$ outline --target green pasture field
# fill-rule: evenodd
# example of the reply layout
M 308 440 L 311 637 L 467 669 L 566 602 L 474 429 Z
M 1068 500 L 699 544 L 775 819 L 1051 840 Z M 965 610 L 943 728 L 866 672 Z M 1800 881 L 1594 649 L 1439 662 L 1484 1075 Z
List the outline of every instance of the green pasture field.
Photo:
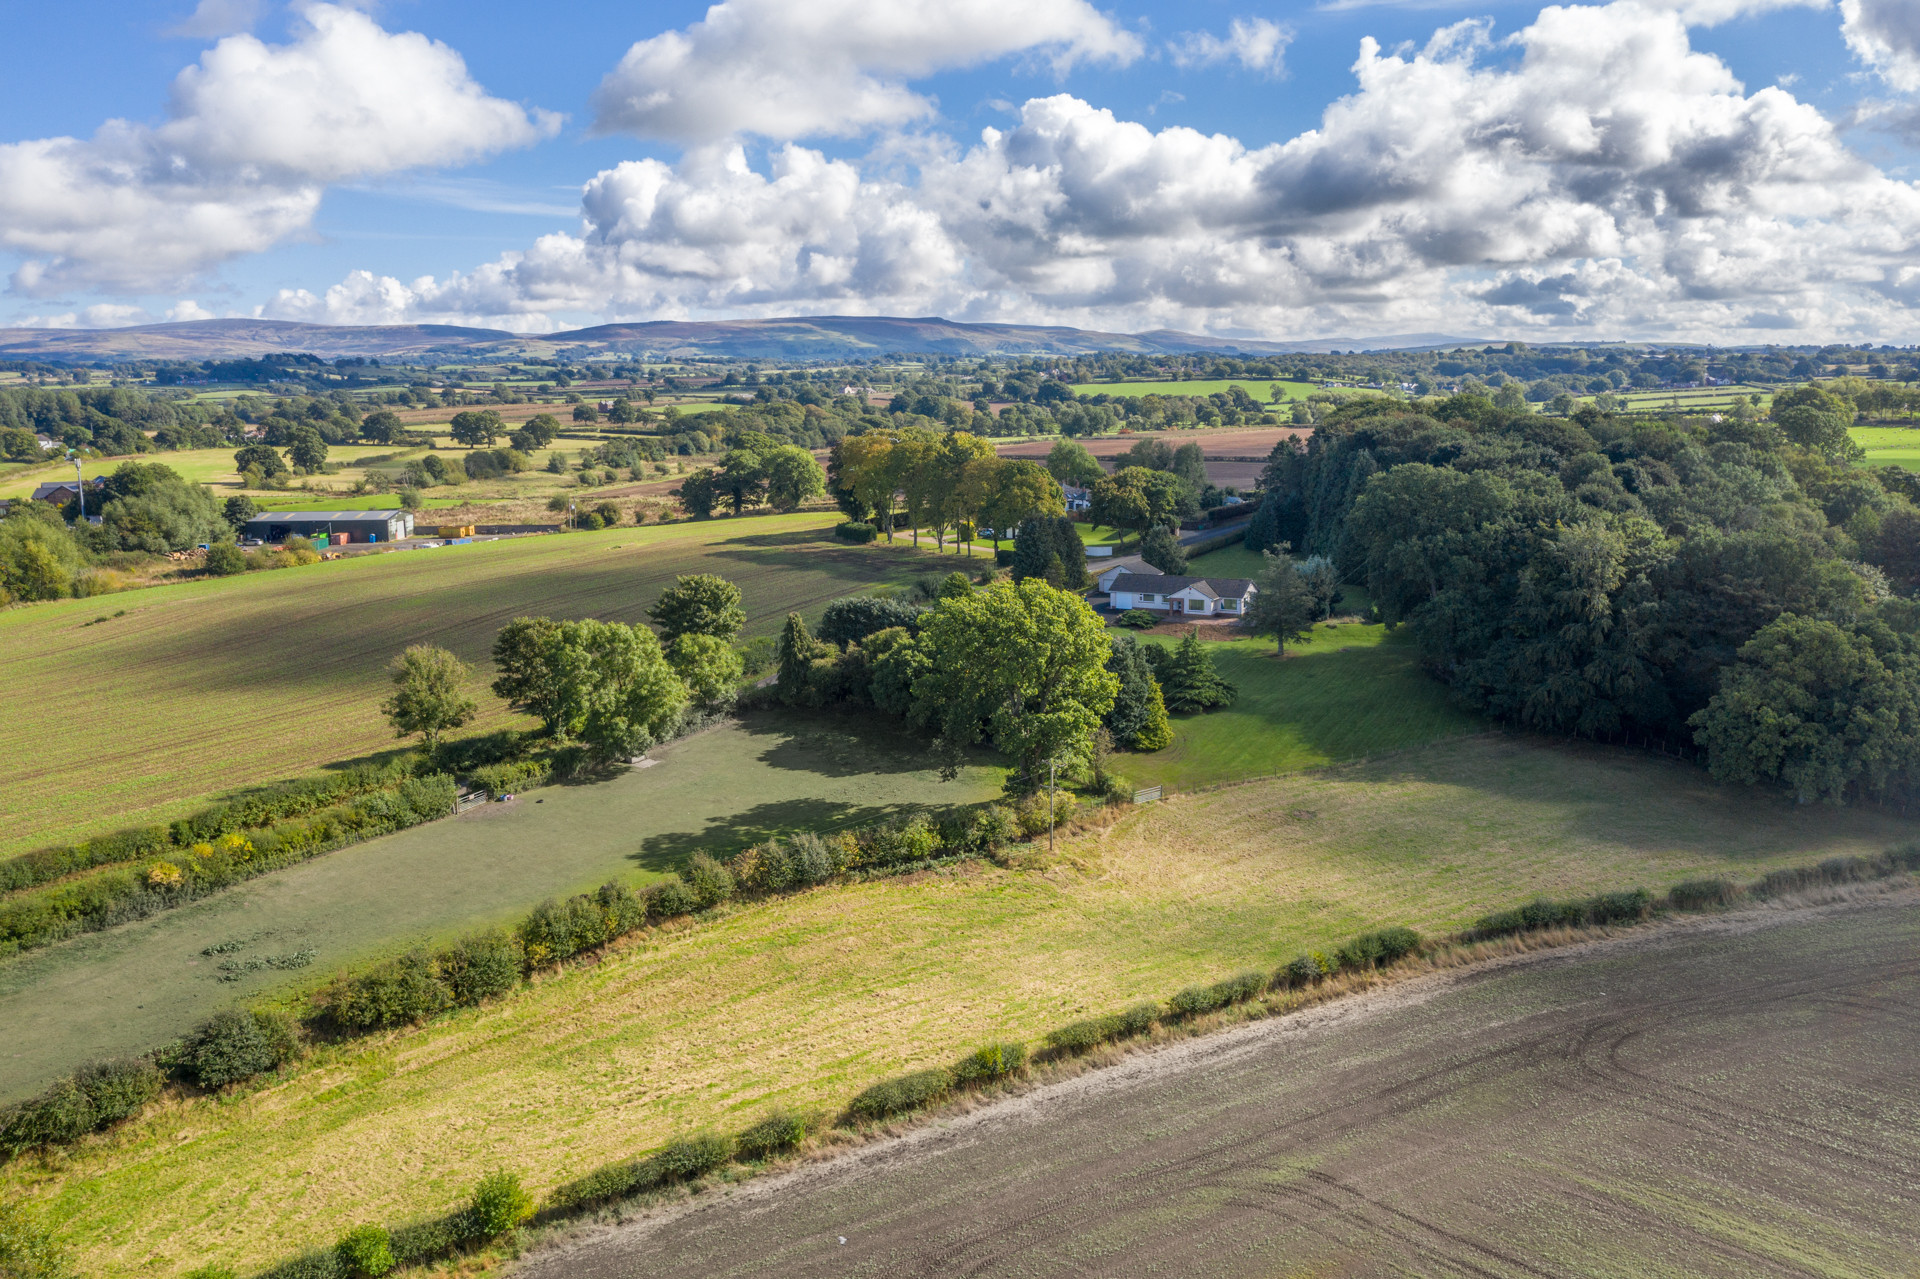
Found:
M 221 448 L 141 454 L 136 456 L 87 459 L 83 461 L 83 473 L 89 479 L 109 475 L 126 461 L 167 465 L 191 483 L 228 486 L 238 490 L 241 481 L 233 462 L 235 448 Z M 337 445 L 328 447 L 328 461 L 346 464 L 341 473 L 326 478 L 332 483 L 350 483 L 360 473 L 351 465 L 360 458 L 396 453 L 396 447 L 387 445 Z M 72 465 L 64 464 L 46 472 L 15 478 L 0 478 L 0 499 L 29 495 L 37 484 L 72 477 Z
M 95 1277 L 172 1276 L 211 1262 L 246 1271 L 370 1221 L 399 1221 L 455 1206 L 482 1173 L 510 1167 L 542 1194 L 560 1181 L 696 1130 L 740 1128 L 774 1106 L 834 1108 L 875 1079 L 946 1062 L 989 1038 L 1034 1038 L 1060 1024 L 1334 943 L 1362 929 L 1398 922 L 1440 933 L 1519 900 L 1639 885 L 1657 891 L 1697 875 L 1754 876 L 1768 868 L 1878 851 L 1909 838 L 1910 825 L 1872 811 L 1797 807 L 1768 794 L 1715 787 L 1699 769 L 1645 755 L 1580 745 L 1541 745 L 1485 733 L 1321 771 L 1183 797 L 1141 809 L 1104 836 L 1070 839 L 1045 873 L 986 867 L 824 888 L 792 897 L 724 908 L 714 918 L 646 934 L 600 960 L 420 1029 L 321 1049 L 286 1077 L 235 1096 L 173 1103 L 53 1161 L 17 1160 L 0 1170 L 0 1186 L 33 1202 Z
M 1283 400 L 1300 400 L 1322 389 L 1315 383 L 1263 378 L 1247 379 L 1105 383 L 1076 384 L 1071 388 L 1076 395 L 1144 396 L 1149 395 L 1201 397 L 1227 391 L 1229 387 L 1237 385 L 1262 404 L 1268 403 L 1272 388 L 1280 388 Z
M 1705 412 L 1728 409 L 1736 399 L 1746 399 L 1756 392 L 1763 396 L 1763 402 L 1758 411 L 1764 412 L 1772 397 L 1773 388 L 1756 385 L 1737 384 L 1732 386 L 1671 390 L 1637 390 L 1617 391 L 1613 393 L 1626 409 L 1633 411 L 1649 411 L 1672 407 L 1677 399 L 1682 412 Z M 1579 403 L 1590 403 L 1597 397 L 1590 395 L 1575 396 Z
M 832 513 L 611 529 L 355 557 L 309 566 L 146 589 L 113 597 L 49 602 L 0 612 L 0 699 L 9 724 L 0 753 L 0 808 L 10 819 L 0 837 L 0 856 L 120 826 L 171 819 L 220 793 L 302 773 L 395 744 L 377 708 L 387 691 L 386 664 L 410 643 L 439 643 L 479 666 L 476 689 L 489 680 L 488 655 L 494 633 L 515 615 L 536 614 L 643 622 L 646 608 L 679 573 L 715 572 L 740 584 L 754 634 L 771 634 L 792 609 L 816 618 L 829 600 L 945 566 L 903 544 L 852 547 L 831 539 Z M 483 696 L 480 729 L 516 722 L 498 703 Z
M 1870 466 L 1895 466 L 1910 470 L 1920 470 L 1920 429 L 1901 427 L 1868 427 L 1854 426 L 1848 431 L 1852 439 L 1866 451 L 1866 464 Z
M 171 1040 L 220 1008 L 312 984 L 319 975 L 480 927 L 513 923 L 544 897 L 588 891 L 611 879 L 641 885 L 676 871 L 698 847 L 725 857 L 776 832 L 834 829 L 884 820 L 914 808 L 974 803 L 998 795 L 1004 771 L 982 755 L 953 783 L 942 783 L 927 740 L 894 726 L 845 716 L 763 713 L 653 751 L 654 764 L 600 782 L 550 787 L 336 852 L 159 916 L 0 963 L 0 1024 L 38 1028 L 0 1056 L 0 1101 L 32 1093 L 87 1060 L 138 1053 Z M 205 947 L 244 938 L 240 959 L 313 950 L 313 967 L 293 974 L 264 969 L 238 982 L 221 982 Z
M 335 497 L 310 493 L 254 494 L 255 504 L 263 510 L 376 510 L 399 509 L 400 505 L 395 494 L 342 495 Z M 476 499 L 429 496 L 423 498 L 424 508 L 433 509 L 464 505 L 472 501 L 505 500 L 501 499 Z

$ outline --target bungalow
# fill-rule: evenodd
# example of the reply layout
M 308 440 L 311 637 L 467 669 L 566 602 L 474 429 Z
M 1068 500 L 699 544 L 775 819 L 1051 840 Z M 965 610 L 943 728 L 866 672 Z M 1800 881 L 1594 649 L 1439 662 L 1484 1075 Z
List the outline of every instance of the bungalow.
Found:
M 1065 509 L 1071 513 L 1090 510 L 1091 498 L 1090 490 L 1084 487 L 1069 485 L 1062 485 Z
M 1096 567 L 1089 565 L 1089 571 L 1095 573 L 1096 593 L 1110 593 L 1113 582 L 1123 575 L 1157 575 L 1161 571 L 1136 554 L 1107 560 Z
M 1246 579 L 1212 578 L 1123 572 L 1113 577 L 1107 587 L 1112 609 L 1123 611 L 1139 609 L 1168 612 L 1175 615 L 1244 615 L 1256 590 L 1254 583 Z

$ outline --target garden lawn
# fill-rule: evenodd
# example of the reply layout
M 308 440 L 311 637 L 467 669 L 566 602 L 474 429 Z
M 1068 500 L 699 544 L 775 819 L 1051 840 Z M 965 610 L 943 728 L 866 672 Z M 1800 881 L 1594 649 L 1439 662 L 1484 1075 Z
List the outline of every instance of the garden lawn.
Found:
M 1220 674 L 1240 690 L 1230 708 L 1173 717 L 1175 743 L 1159 753 L 1117 756 L 1114 769 L 1137 787 L 1160 785 L 1181 790 L 1282 773 L 1397 750 L 1480 730 L 1484 722 L 1455 706 L 1446 688 L 1419 671 L 1411 633 L 1388 634 L 1383 626 L 1349 623 L 1317 627 L 1306 644 L 1290 645 L 1284 661 L 1270 640 L 1239 639 L 1205 644 Z M 1152 635 L 1144 641 L 1174 646 L 1180 635 Z
M 1261 404 L 1267 404 L 1274 388 L 1278 387 L 1284 400 L 1301 400 L 1320 389 L 1316 383 L 1262 378 L 1242 378 L 1221 380 L 1102 383 L 1077 384 L 1071 388 L 1076 395 L 1144 396 L 1148 395 L 1202 397 L 1227 391 L 1229 387 L 1237 385 Z
M 139 1053 L 170 1041 L 222 1007 L 313 984 L 318 976 L 494 923 L 513 924 L 544 897 L 588 891 L 612 879 L 639 885 L 676 871 L 697 848 L 725 857 L 773 833 L 834 829 L 880 821 L 919 807 L 974 803 L 998 795 L 1003 773 L 980 756 L 953 783 L 942 783 L 926 740 L 891 727 L 842 716 L 763 713 L 655 750 L 656 763 L 598 783 L 549 787 L 323 856 L 160 915 L 0 962 L 0 1025 L 36 1028 L 0 1049 L 0 1102 L 32 1093 L 88 1060 Z M 243 962 L 311 951 L 310 968 L 292 974 L 264 967 L 236 982 L 223 981 L 205 948 L 231 940 L 245 943 L 225 958 Z
M 817 618 L 828 601 L 950 564 L 902 545 L 853 547 L 830 538 L 835 515 L 806 514 L 614 529 L 353 557 L 309 566 L 0 611 L 0 812 L 8 813 L 0 856 L 104 830 L 174 818 L 218 794 L 291 776 L 395 745 L 378 705 L 389 689 L 385 666 L 410 643 L 438 643 L 478 666 L 479 730 L 520 722 L 487 693 L 490 645 L 498 629 L 516 616 L 534 614 L 644 622 L 646 609 L 677 574 L 718 573 L 742 587 L 751 635 L 774 633 L 789 610 Z
M 212 1262 L 246 1270 L 334 1239 L 359 1222 L 401 1220 L 453 1207 L 483 1173 L 510 1167 L 538 1193 L 608 1161 L 647 1152 L 680 1133 L 742 1127 L 773 1105 L 836 1110 L 858 1089 L 885 1076 L 949 1061 L 990 1037 L 1035 1039 L 1051 1027 L 1336 942 L 1363 928 L 1402 923 L 1439 933 L 1538 893 L 1571 894 L 1639 885 L 1655 891 L 1706 873 L 1751 877 L 1769 868 L 1879 851 L 1908 838 L 1908 824 L 1873 812 L 1794 806 L 1762 793 L 1718 788 L 1690 765 L 1589 746 L 1538 746 L 1488 733 L 1376 760 L 1184 797 L 1141 810 L 1105 837 L 1073 839 L 1052 871 L 1005 872 L 987 867 L 809 891 L 648 934 L 602 960 L 422 1029 L 322 1050 L 287 1078 L 229 1098 L 176 1103 L 46 1165 L 23 1159 L 0 1169 L 0 1187 L 32 1198 L 93 1277 L 173 1276 Z

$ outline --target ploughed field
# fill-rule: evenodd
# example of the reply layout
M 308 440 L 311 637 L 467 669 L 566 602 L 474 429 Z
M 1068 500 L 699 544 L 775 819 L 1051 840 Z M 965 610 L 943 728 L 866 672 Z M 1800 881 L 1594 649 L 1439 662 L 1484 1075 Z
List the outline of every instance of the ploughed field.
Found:
M 0 612 L 0 809 L 9 819 L 0 834 L 0 856 L 119 827 L 173 819 L 219 794 L 292 776 L 396 745 L 378 707 L 390 689 L 385 665 L 410 643 L 437 643 L 478 666 L 477 686 L 491 680 L 489 648 L 497 629 L 516 616 L 532 614 L 644 622 L 646 609 L 679 574 L 717 573 L 739 584 L 749 616 L 748 634 L 771 634 L 790 610 L 816 617 L 830 600 L 937 567 L 902 544 L 852 547 L 831 539 L 835 515 L 809 514 L 583 532 L 369 556 Z M 484 696 L 475 731 L 514 722 L 502 703 Z
M 1311 433 L 1311 428 L 1275 427 L 1237 427 L 1214 429 L 1132 433 L 1078 440 L 1111 471 L 1117 457 L 1143 438 L 1159 438 L 1175 449 L 1188 442 L 1200 444 L 1207 459 L 1207 476 L 1213 484 L 1248 489 L 1254 488 L 1267 456 L 1280 439 Z M 998 445 L 999 455 L 1044 461 L 1056 441 L 1044 440 Z
M 0 1191 L 31 1198 L 93 1276 L 177 1274 L 214 1262 L 244 1270 L 332 1240 L 360 1222 L 404 1220 L 450 1209 L 481 1174 L 508 1166 L 538 1194 L 613 1160 L 644 1154 L 690 1132 L 740 1129 L 777 1105 L 830 1114 L 875 1080 L 951 1061 L 987 1040 L 1036 1040 L 1055 1027 L 1340 942 L 1366 929 L 1405 923 L 1433 935 L 1540 894 L 1562 897 L 1640 885 L 1656 892 L 1702 874 L 1749 880 L 1770 869 L 1881 851 L 1910 839 L 1911 825 L 1873 810 L 1816 810 L 1714 785 L 1696 768 L 1629 752 L 1479 734 L 1306 773 L 1184 796 L 1139 810 L 1106 834 L 1067 838 L 1056 862 L 1012 872 L 982 864 L 728 905 L 703 918 L 641 933 L 598 959 L 421 1027 L 323 1047 L 285 1075 L 222 1097 L 178 1100 L 46 1163 L 31 1158 L 0 1167 Z M 558 811 L 513 831 L 528 863 L 571 856 L 561 845 L 582 828 Z M 417 894 L 464 894 L 456 840 Z M 151 985 L 170 989 L 204 940 L 181 933 Z M 468 875 L 497 875 L 497 855 L 477 846 Z M 671 858 L 680 845 L 668 840 L 648 854 Z M 145 1003 L 137 979 L 119 998 Z
M 705 1197 L 688 1210 L 533 1254 L 520 1271 L 531 1279 L 614 1279 L 634 1275 L 1130 1276 L 1163 1273 L 1214 1279 L 1281 1275 L 1764 1276 L 1909 1274 L 1920 1249 L 1920 1100 L 1920 909 L 1909 892 L 1902 903 L 1665 930 L 1453 979 L 1441 978 L 1161 1050 L 789 1176 Z

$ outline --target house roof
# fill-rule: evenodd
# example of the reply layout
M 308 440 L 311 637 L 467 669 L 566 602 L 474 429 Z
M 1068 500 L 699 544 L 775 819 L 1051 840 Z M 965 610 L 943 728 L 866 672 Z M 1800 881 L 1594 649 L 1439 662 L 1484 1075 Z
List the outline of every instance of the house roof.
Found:
M 1207 578 L 1171 575 L 1127 573 L 1114 580 L 1109 588 L 1112 593 L 1132 593 L 1173 594 L 1191 588 L 1212 599 L 1228 598 L 1243 599 L 1254 589 L 1251 579 Z
M 63 492 L 71 494 L 78 492 L 78 481 L 59 481 L 38 484 L 32 494 L 33 500 L 45 500 L 51 496 Z M 97 478 L 90 478 L 85 482 L 89 490 L 97 490 L 103 482 Z
M 1149 575 L 1158 572 L 1139 555 L 1099 560 L 1089 559 L 1088 567 L 1094 576 L 1102 578 L 1109 576 L 1116 569 L 1132 574 Z
M 310 511 L 306 510 L 284 510 L 263 512 L 248 520 L 247 524 L 300 523 L 329 522 L 333 523 L 368 522 L 387 523 L 404 512 L 397 509 L 387 510 Z

